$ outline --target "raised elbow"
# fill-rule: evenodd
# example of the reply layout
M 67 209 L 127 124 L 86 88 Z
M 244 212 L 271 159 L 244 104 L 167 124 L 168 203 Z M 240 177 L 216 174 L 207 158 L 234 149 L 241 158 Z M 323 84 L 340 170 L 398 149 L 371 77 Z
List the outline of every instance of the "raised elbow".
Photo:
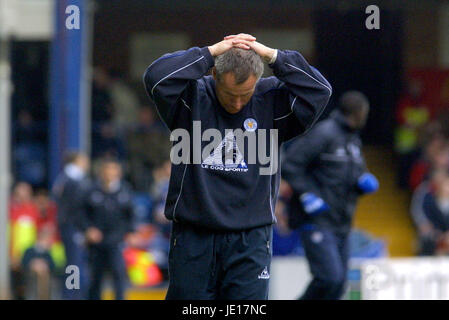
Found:
M 143 76 L 143 80 L 145 85 L 146 91 L 151 95 L 149 96 L 153 96 L 153 92 L 152 92 L 154 85 L 156 81 L 155 79 L 154 72 L 152 72 L 152 70 L 151 66 L 147 68 Z

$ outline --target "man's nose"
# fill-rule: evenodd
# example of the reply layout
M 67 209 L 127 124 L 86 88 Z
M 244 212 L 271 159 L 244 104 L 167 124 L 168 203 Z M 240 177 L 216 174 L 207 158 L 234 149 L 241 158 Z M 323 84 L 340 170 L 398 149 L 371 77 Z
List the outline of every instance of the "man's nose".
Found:
M 234 102 L 234 106 L 239 109 L 243 106 L 243 103 L 241 98 L 236 98 Z

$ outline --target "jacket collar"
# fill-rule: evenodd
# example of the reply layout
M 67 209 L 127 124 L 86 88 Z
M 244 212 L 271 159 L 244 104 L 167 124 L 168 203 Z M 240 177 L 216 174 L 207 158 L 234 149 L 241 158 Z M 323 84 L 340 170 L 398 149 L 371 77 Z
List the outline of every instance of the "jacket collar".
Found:
M 331 115 L 332 118 L 338 123 L 340 127 L 346 131 L 353 133 L 355 133 L 359 131 L 358 129 L 353 129 L 348 123 L 348 122 L 343 114 L 339 110 L 335 110 Z

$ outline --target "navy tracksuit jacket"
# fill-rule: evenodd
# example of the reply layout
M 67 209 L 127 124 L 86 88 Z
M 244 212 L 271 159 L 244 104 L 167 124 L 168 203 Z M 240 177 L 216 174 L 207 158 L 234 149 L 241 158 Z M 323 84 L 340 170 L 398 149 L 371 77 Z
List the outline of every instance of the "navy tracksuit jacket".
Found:
M 292 228 L 299 228 L 301 240 L 314 278 L 301 299 L 339 299 L 343 293 L 346 277 L 349 252 L 348 238 L 358 197 L 362 194 L 357 185 L 358 178 L 367 170 L 361 150 L 362 145 L 358 133 L 349 127 L 341 113 L 337 110 L 327 119 L 317 124 L 308 134 L 293 141 L 286 153 L 282 165 L 282 176 L 292 187 L 294 191 L 290 205 L 290 219 L 289 223 Z M 306 192 L 311 192 L 320 197 L 329 205 L 329 210 L 316 215 L 308 215 L 304 210 L 299 200 L 300 195 Z
M 101 290 L 103 277 L 106 270 L 110 268 L 114 282 L 115 300 L 123 300 L 127 278 L 125 263 L 122 254 L 123 245 L 126 234 L 134 231 L 133 224 L 132 195 L 131 187 L 123 181 L 118 183 L 116 190 L 110 191 L 106 191 L 99 180 L 92 186 L 85 199 L 84 205 L 85 209 L 81 225 L 84 232 L 90 227 L 94 227 L 98 229 L 102 232 L 103 238 L 99 244 L 89 244 L 89 260 L 91 275 L 91 280 L 88 295 L 89 299 L 96 300 L 101 299 Z
M 292 210 L 289 223 L 293 229 L 303 224 L 315 224 L 328 228 L 334 232 L 341 234 L 346 234 L 350 232 L 357 201 L 362 194 L 357 185 L 358 178 L 367 171 L 365 161 L 361 152 L 362 144 L 358 132 L 351 129 L 347 124 L 343 116 L 339 111 L 335 111 L 329 118 L 320 122 L 306 135 L 292 141 L 290 146 L 285 154 L 282 164 L 282 176 L 292 187 L 295 193 L 292 200 L 292 207 L 296 210 Z M 299 201 L 299 196 L 306 192 L 311 192 L 320 197 L 328 204 L 331 210 L 315 216 L 311 216 L 305 213 Z
M 237 168 L 209 166 L 205 163 L 199 164 L 173 164 L 165 211 L 167 218 L 175 221 L 176 229 L 172 234 L 171 253 L 178 256 L 172 262 L 169 298 L 263 298 L 265 295 L 232 293 L 222 288 L 213 288 L 217 282 L 226 282 L 225 278 L 232 272 L 224 265 L 233 258 L 217 243 L 218 239 L 230 241 L 231 234 L 241 234 L 241 246 L 235 250 L 245 250 L 249 243 L 254 246 L 260 237 L 261 255 L 266 255 L 272 236 L 262 231 L 253 237 L 244 232 L 261 228 L 271 234 L 271 225 L 275 222 L 274 209 L 280 177 L 280 169 L 274 175 L 259 175 L 259 167 L 265 167 L 258 162 L 250 165 L 247 152 L 243 152 L 244 159 Z M 226 129 L 245 129 L 245 121 L 250 120 L 256 123 L 257 129 L 278 129 L 279 144 L 307 131 L 315 122 L 326 107 L 332 91 L 330 84 L 317 70 L 310 66 L 298 52 L 279 50 L 276 61 L 271 66 L 276 77 L 263 78 L 258 81 L 254 94 L 248 104 L 238 113 L 230 114 L 218 102 L 215 92 L 215 82 L 208 72 L 214 65 L 214 60 L 207 47 L 201 48 L 195 47 L 188 50 L 165 55 L 152 63 L 145 72 L 144 81 L 147 92 L 154 102 L 161 117 L 171 131 L 180 128 L 187 130 L 193 143 L 193 121 L 201 121 L 201 133 L 210 128 L 218 129 L 226 141 Z M 197 267 L 199 277 L 195 277 L 195 269 L 189 268 L 188 273 L 184 274 L 175 268 L 176 261 L 183 260 L 176 251 L 176 243 L 179 247 L 182 241 L 188 242 L 191 249 L 198 242 L 198 251 L 212 252 L 212 258 L 202 264 L 210 267 L 206 269 Z M 255 283 L 261 279 L 267 279 L 264 269 L 269 267 L 269 254 L 263 263 L 265 267 L 252 276 L 245 276 Z M 184 277 L 191 278 L 189 285 L 196 282 L 198 289 L 194 292 L 175 279 Z M 243 275 L 233 275 L 234 287 L 243 286 Z M 219 274 L 220 279 L 211 280 L 204 276 L 204 271 L 214 275 Z M 189 261 L 207 256 L 192 252 Z M 181 224 L 187 231 L 184 235 L 179 231 Z M 203 277 L 210 284 L 198 284 Z M 212 292 L 212 294 L 199 294 L 195 292 Z M 202 142 L 202 149 L 210 142 Z M 228 237 L 223 238 L 223 232 L 228 233 Z M 204 232 L 211 237 L 203 238 Z M 214 262 L 220 262 L 221 251 L 223 264 Z M 191 151 L 190 160 L 195 156 Z M 211 240 L 213 245 L 205 245 Z
M 82 227 L 83 205 L 85 197 L 91 185 L 91 181 L 87 178 L 83 178 L 78 180 L 71 177 L 64 170 L 56 179 L 52 189 L 52 196 L 57 204 L 58 212 L 57 210 L 58 229 L 64 246 L 66 258 L 66 265 L 75 265 L 79 267 L 80 273 L 80 290 L 71 290 L 66 287 L 65 282 L 65 276 L 62 280 L 62 298 L 66 300 L 77 300 L 87 298 L 88 276 L 87 255 Z

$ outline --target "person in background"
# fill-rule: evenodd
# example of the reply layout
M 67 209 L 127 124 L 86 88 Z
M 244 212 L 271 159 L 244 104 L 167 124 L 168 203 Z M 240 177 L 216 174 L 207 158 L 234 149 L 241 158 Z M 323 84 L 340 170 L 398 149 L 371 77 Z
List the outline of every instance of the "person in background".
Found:
M 169 182 L 171 171 L 171 162 L 167 160 L 153 171 L 153 179 L 154 181 L 150 193 L 153 200 L 153 205 L 151 215 L 151 223 L 156 231 L 151 239 L 148 247 L 154 256 L 157 264 L 163 271 L 166 275 L 168 271 L 169 236 L 172 224 L 170 220 L 165 217 L 164 212 L 167 194 L 168 194 Z
M 113 119 L 112 119 L 114 126 L 118 129 L 120 133 L 123 133 L 131 127 L 134 123 L 138 121 L 138 114 L 139 100 L 135 92 L 128 86 L 124 75 L 118 70 L 109 70 L 110 85 L 108 87 L 109 93 L 114 110 Z
M 286 152 L 282 168 L 283 177 L 295 191 L 291 201 L 291 227 L 299 227 L 301 239 L 313 278 L 301 299 L 340 299 L 345 289 L 349 252 L 349 236 L 358 197 L 362 195 L 375 192 L 378 188 L 378 182 L 375 176 L 368 172 L 361 150 L 362 144 L 358 133 L 365 125 L 369 111 L 369 102 L 365 95 L 357 91 L 348 91 L 341 96 L 339 103 L 339 109 L 327 119 L 319 123 L 307 134 L 294 140 Z
M 51 200 L 48 191 L 45 189 L 38 189 L 35 194 L 34 201 L 39 211 L 39 215 L 37 228 L 39 233 L 44 229 L 50 229 L 52 236 L 51 247 L 50 252 L 55 264 L 56 269 L 57 272 L 61 272 L 65 265 L 65 256 L 64 249 L 58 228 L 57 215 L 57 207 L 55 202 Z
M 410 79 L 407 84 L 406 89 L 399 101 L 396 110 L 396 116 L 397 126 L 395 132 L 395 150 L 399 158 L 398 177 L 397 175 L 399 187 L 407 187 L 411 166 L 419 156 L 419 144 L 418 146 L 420 132 L 430 120 L 431 116 L 429 108 L 424 101 L 424 85 L 420 79 Z
M 142 106 L 139 110 L 138 122 L 129 131 L 127 137 L 127 143 L 129 150 L 129 161 L 132 181 L 137 190 L 143 191 L 147 191 L 150 187 L 153 181 L 151 172 L 161 166 L 169 157 L 171 144 L 168 138 L 168 131 L 163 126 L 161 122 L 156 118 L 154 109 L 149 106 Z
M 110 91 L 112 82 L 110 76 L 104 67 L 100 66 L 95 66 L 93 74 L 92 88 L 91 109 L 92 128 L 91 135 L 91 144 L 96 147 L 92 149 L 92 159 L 97 159 L 108 156 L 119 157 L 124 157 L 124 144 L 122 143 L 118 129 L 113 122 L 115 111 Z
M 35 120 L 30 110 L 24 108 L 18 111 L 17 121 L 13 123 L 12 129 L 13 155 L 13 168 L 15 178 L 19 181 L 25 181 L 29 183 L 34 187 L 41 187 L 45 184 L 46 166 L 45 168 L 46 156 L 46 147 L 44 142 L 46 138 L 46 130 L 45 126 Z
M 138 241 L 133 232 L 132 199 L 132 191 L 128 184 L 122 180 L 122 167 L 115 159 L 105 159 L 100 162 L 97 178 L 90 190 L 84 204 L 82 226 L 89 249 L 89 263 L 91 274 L 91 281 L 89 289 L 89 299 L 96 300 L 101 299 L 101 287 L 104 274 L 106 270 L 111 270 L 113 279 L 116 300 L 124 299 L 125 288 L 127 277 L 122 251 L 125 239 L 132 246 Z
M 118 158 L 121 160 L 125 158 L 127 154 L 126 146 L 119 133 L 117 128 L 111 122 L 100 124 L 98 134 L 92 144 L 96 146 L 92 151 L 92 159 L 98 159 L 108 157 Z
M 166 236 L 169 236 L 171 225 L 170 221 L 165 217 L 164 212 L 166 199 L 168 192 L 169 182 L 171 171 L 171 164 L 169 160 L 166 160 L 160 167 L 156 168 L 153 172 L 154 181 L 153 186 L 151 192 L 152 197 L 154 200 L 153 214 L 152 212 L 153 223 L 157 225 Z
M 51 299 L 52 277 L 55 270 L 55 264 L 50 252 L 54 237 L 54 230 L 51 226 L 47 225 L 40 230 L 35 245 L 27 249 L 23 255 L 22 264 L 26 278 L 27 288 L 29 293 L 28 297 L 31 299 L 46 300 Z
M 292 230 L 289 225 L 288 216 L 288 207 L 289 199 L 291 196 L 292 191 L 288 184 L 283 180 L 281 180 L 278 200 L 275 209 L 275 214 L 277 222 L 273 229 L 273 256 L 280 256 L 294 254 L 299 254 L 303 255 L 303 251 L 299 236 L 298 230 Z
M 114 114 L 114 108 L 111 97 L 110 92 L 111 80 L 107 72 L 104 67 L 98 66 L 94 68 L 93 76 L 92 89 L 92 106 L 91 108 L 92 112 L 91 116 L 92 118 L 92 122 L 93 132 L 104 123 L 112 121 Z
M 434 121 L 427 126 L 422 135 L 422 150 L 421 155 L 413 164 L 410 171 L 409 184 L 412 191 L 413 191 L 424 181 L 428 179 L 432 172 L 442 169 L 449 169 L 449 138 L 445 132 L 444 126 L 448 124 L 444 124 L 439 121 Z
M 40 189 L 36 191 L 34 198 L 34 202 L 39 211 L 38 224 L 38 232 L 44 228 L 50 228 L 53 230 L 54 240 L 58 240 L 57 219 L 57 210 L 56 203 L 50 199 L 49 195 L 47 190 L 43 189 Z
M 65 250 L 66 260 L 66 265 L 74 265 L 78 266 L 80 273 L 80 290 L 71 290 L 66 287 L 64 277 L 62 280 L 63 289 L 62 294 L 62 299 L 85 299 L 88 286 L 87 256 L 84 238 L 80 225 L 84 200 L 89 189 L 90 181 L 88 178 L 88 173 L 90 166 L 90 161 L 86 154 L 78 152 L 69 152 L 66 156 L 64 169 L 56 179 L 52 191 L 52 195 L 56 202 L 58 210 L 57 217 L 58 227 Z
M 33 202 L 33 192 L 32 188 L 28 183 L 22 182 L 18 182 L 13 189 L 9 207 L 10 221 L 10 246 L 12 293 L 14 298 L 21 300 L 25 299 L 26 289 L 25 279 L 21 262 L 23 255 L 26 250 L 34 245 L 37 235 L 37 228 L 39 216 L 39 210 Z
M 435 173 L 432 183 L 431 189 L 424 197 L 422 205 L 423 205 L 423 210 L 425 215 L 432 225 L 438 232 L 435 254 L 440 255 L 449 255 L 449 170 L 442 170 Z
M 412 197 L 410 208 L 410 212 L 417 234 L 417 254 L 421 256 L 430 256 L 434 255 L 436 247 L 438 235 L 438 231 L 427 217 L 424 211 L 424 205 L 423 205 L 425 197 L 432 189 L 434 177 L 431 178 L 422 182 L 415 190 Z

